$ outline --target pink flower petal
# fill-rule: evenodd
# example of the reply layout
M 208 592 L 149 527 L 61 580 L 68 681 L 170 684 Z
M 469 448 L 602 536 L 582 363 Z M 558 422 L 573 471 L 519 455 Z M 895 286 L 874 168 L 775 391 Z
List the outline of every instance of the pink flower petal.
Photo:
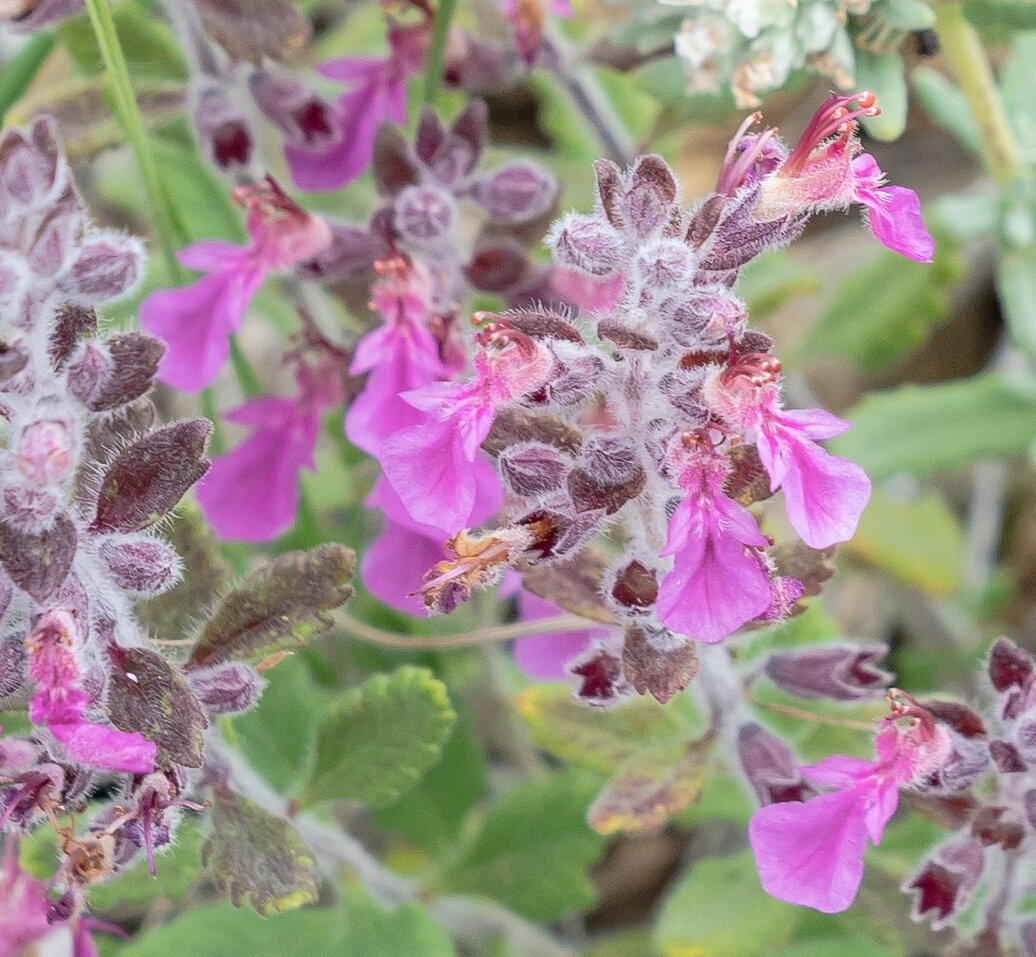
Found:
M 83 721 L 73 723 L 48 725 L 49 729 L 73 759 L 91 767 L 137 774 L 145 774 L 153 771 L 157 749 L 155 744 L 138 733 L 128 733 L 112 728 Z
M 565 665 L 586 651 L 594 639 L 608 637 L 608 628 L 593 628 L 580 631 L 555 633 L 516 639 L 513 652 L 516 663 L 528 676 L 542 680 L 562 680 L 569 677 Z M 557 605 L 523 589 L 519 594 L 519 610 L 522 621 L 534 621 L 564 614 Z

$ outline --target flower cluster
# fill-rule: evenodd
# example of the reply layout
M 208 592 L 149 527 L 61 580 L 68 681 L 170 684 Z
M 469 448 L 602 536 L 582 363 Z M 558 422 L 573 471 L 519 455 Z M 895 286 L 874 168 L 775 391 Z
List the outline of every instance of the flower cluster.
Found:
M 83 803 L 100 779 L 119 774 L 118 811 L 94 821 L 86 838 L 63 832 L 66 860 L 58 877 L 66 892 L 47 912 L 52 923 L 70 920 L 81 936 L 87 885 L 170 840 L 182 807 L 196 807 L 183 799 L 188 769 L 202 767 L 201 731 L 207 723 L 204 709 L 220 710 L 222 697 L 205 692 L 220 669 L 196 670 L 197 695 L 180 671 L 149 647 L 133 606 L 137 599 L 162 593 L 179 581 L 181 559 L 153 527 L 206 471 L 207 420 L 184 420 L 154 429 L 155 409 L 146 397 L 163 354 L 162 343 L 143 332 L 100 334 L 95 308 L 131 291 L 144 269 L 137 241 L 93 225 L 81 206 L 49 119 L 40 119 L 27 130 L 9 129 L 0 138 L 0 405 L 4 425 L 0 465 L 0 700 L 13 704 L 26 694 L 32 731 L 28 738 L 0 737 L 0 828 L 26 828 Z M 35 883 L 26 884 L 7 856 L 0 879 L 38 897 Z M 259 693 L 256 676 L 243 666 L 234 672 L 242 689 L 250 679 L 255 693 L 238 697 L 244 707 Z
M 688 212 L 679 205 L 675 177 L 659 157 L 643 157 L 626 175 L 606 160 L 596 163 L 599 204 L 594 214 L 566 214 L 548 236 L 557 265 L 606 291 L 593 313 L 572 316 L 528 306 L 499 316 L 478 314 L 476 377 L 468 383 L 434 383 L 404 393 L 410 419 L 384 443 L 380 456 L 386 477 L 413 520 L 458 531 L 474 521 L 478 476 L 493 458 L 507 494 L 504 526 L 477 536 L 461 530 L 449 544 L 449 557 L 427 574 L 424 596 L 427 607 L 444 612 L 510 565 L 564 577 L 563 568 L 588 564 L 586 548 L 604 532 L 612 533 L 612 555 L 597 584 L 611 618 L 625 629 L 621 649 L 600 645 L 578 666 L 591 700 L 612 701 L 628 686 L 666 701 L 695 674 L 694 642 L 717 643 L 749 622 L 778 620 L 789 614 L 807 586 L 786 572 L 749 506 L 781 490 L 790 525 L 809 548 L 821 550 L 852 537 L 871 488 L 861 468 L 826 452 L 817 442 L 841 433 L 849 425 L 822 410 L 786 411 L 781 402 L 780 366 L 769 338 L 749 328 L 744 304 L 732 290 L 740 268 L 758 253 L 790 241 L 812 213 L 861 202 L 878 212 L 870 218 L 877 237 L 907 256 L 930 260 L 932 248 L 913 193 L 883 185 L 854 135 L 857 116 L 877 110 L 869 93 L 828 100 L 793 151 L 785 148 L 771 130 L 749 136 L 746 125 L 731 143 L 715 192 Z

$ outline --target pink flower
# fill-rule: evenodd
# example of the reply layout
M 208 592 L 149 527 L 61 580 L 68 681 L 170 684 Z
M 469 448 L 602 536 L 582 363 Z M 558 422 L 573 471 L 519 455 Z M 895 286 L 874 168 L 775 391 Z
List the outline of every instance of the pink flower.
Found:
M 487 479 L 478 473 L 493 469 L 479 454 L 480 447 L 492 426 L 497 405 L 514 400 L 544 385 L 555 364 L 549 351 L 526 336 L 502 325 L 490 327 L 479 336 L 496 349 L 481 352 L 475 357 L 476 379 L 471 384 L 437 383 L 403 394 L 405 401 L 426 414 L 421 422 L 397 432 L 382 446 L 381 463 L 386 476 L 414 520 L 453 533 L 466 526 L 472 517 L 478 483 Z
M 934 242 L 923 223 L 918 196 L 907 188 L 883 185 L 884 175 L 871 155 L 863 154 L 856 132 L 856 118 L 880 113 L 874 95 L 867 91 L 847 96 L 832 95 L 815 113 L 801 139 L 784 160 L 780 162 L 781 148 L 771 129 L 753 137 L 736 138 L 728 152 L 717 189 L 729 196 L 742 186 L 759 182 L 759 198 L 752 215 L 756 220 L 795 219 L 810 212 L 845 208 L 855 202 L 868 207 L 868 223 L 875 236 L 887 247 L 917 261 L 932 262 Z M 744 132 L 751 121 L 747 121 L 740 132 Z
M 331 190 L 339 188 L 359 176 L 371 164 L 375 137 L 382 122 L 389 121 L 402 125 L 406 122 L 406 85 L 409 77 L 423 69 L 426 56 L 427 29 L 423 26 L 391 29 L 388 36 L 391 51 L 388 58 L 350 57 L 327 61 L 316 68 L 323 75 L 350 85 L 352 89 L 340 97 L 334 117 L 334 130 L 330 137 L 316 137 L 307 142 L 285 142 L 285 154 L 295 186 L 308 190 Z
M 561 680 L 570 678 L 566 666 L 586 651 L 595 639 L 606 638 L 610 635 L 610 629 L 603 627 L 583 630 L 544 634 L 517 639 L 514 644 L 514 658 L 519 667 L 530 677 L 542 680 Z M 564 614 L 556 604 L 523 589 L 519 592 L 518 605 L 522 621 L 534 621 Z
M 324 412 L 342 399 L 341 372 L 325 364 L 314 368 L 300 366 L 297 375 L 299 390 L 295 397 L 263 397 L 252 399 L 225 415 L 226 421 L 254 427 L 252 434 L 233 451 L 213 459 L 208 473 L 197 487 L 197 498 L 208 520 L 223 539 L 253 542 L 269 541 L 290 529 L 295 522 L 299 500 L 298 480 L 302 468 L 315 469 L 313 457 Z
M 350 405 L 346 420 L 346 434 L 353 444 L 377 458 L 385 442 L 392 434 L 422 421 L 423 416 L 415 407 L 401 397 L 404 393 L 446 378 L 449 371 L 442 361 L 438 343 L 426 323 L 430 312 L 431 282 L 421 265 L 401 261 L 379 265 L 386 278 L 374 284 L 374 307 L 385 317 L 385 322 L 364 336 L 356 345 L 350 372 L 354 374 L 369 373 L 363 390 Z
M 48 920 L 48 907 L 45 884 L 20 868 L 15 842 L 9 838 L 4 849 L 3 857 L 0 861 L 0 957 L 15 957 L 26 952 L 30 945 L 51 932 L 52 928 Z
M 688 494 L 671 516 L 666 544 L 660 555 L 675 555 L 674 567 L 660 583 L 656 606 L 661 622 L 671 629 L 703 643 L 718 643 L 746 622 L 766 614 L 772 602 L 770 580 L 758 550 L 769 544 L 749 512 L 724 494 L 722 486 L 727 474 L 724 459 L 704 446 L 692 451 L 692 460 L 683 470 L 679 484 Z
M 754 439 L 764 467 L 770 477 L 771 492 L 783 488 L 788 517 L 797 534 L 812 548 L 821 549 L 852 538 L 872 490 L 870 481 L 861 466 L 830 454 L 815 443 L 816 439 L 831 438 L 849 429 L 850 424 L 820 409 L 787 411 L 780 408 L 779 380 L 780 364 L 776 357 L 758 352 L 743 355 L 735 364 L 707 378 L 705 388 L 711 407 L 733 426 L 743 430 L 749 440 Z
M 129 733 L 87 721 L 83 717 L 92 699 L 79 685 L 79 669 L 73 649 L 79 630 L 72 615 L 61 609 L 52 609 L 43 614 L 25 641 L 30 654 L 30 676 L 38 685 L 29 705 L 29 717 L 35 723 L 45 725 L 75 761 L 96 768 L 140 774 L 153 771 L 157 746 L 136 732 Z
M 183 266 L 209 274 L 190 287 L 153 292 L 141 305 L 141 325 L 167 342 L 167 350 L 159 367 L 158 379 L 186 391 L 197 391 L 213 381 L 229 355 L 229 335 L 240 327 L 245 311 L 269 272 L 287 269 L 316 255 L 331 243 L 331 230 L 323 218 L 307 214 L 287 197 L 270 178 L 264 185 L 238 188 L 233 199 L 250 211 L 247 224 L 251 242 L 248 248 L 217 240 L 202 240 L 177 254 Z
M 368 547 L 361 564 L 361 572 L 364 584 L 373 595 L 391 607 L 411 614 L 423 616 L 426 609 L 421 596 L 415 594 L 422 586 L 425 573 L 442 558 L 444 540 L 450 534 L 437 527 L 415 521 L 409 514 L 398 496 L 385 477 L 381 476 L 364 504 L 371 508 L 380 508 L 384 514 L 385 525 L 381 533 Z M 502 502 L 502 491 L 495 472 L 481 459 L 475 474 L 475 499 L 470 518 L 473 523 L 480 523 L 498 510 Z
M 934 254 L 934 241 L 923 223 L 918 196 L 911 189 L 895 186 L 882 186 L 884 175 L 872 155 L 862 154 L 851 161 L 854 182 L 853 199 L 868 207 L 868 223 L 873 233 L 886 247 L 916 261 L 931 264 Z
M 749 836 L 762 886 L 773 897 L 828 913 L 842 912 L 853 902 L 862 880 L 864 853 L 868 836 L 875 845 L 879 844 L 886 825 L 898 805 L 899 786 L 919 781 L 947 760 L 953 750 L 950 738 L 916 703 L 910 707 L 895 706 L 894 714 L 876 738 L 877 762 L 835 755 L 800 769 L 811 781 L 837 789 L 803 802 L 792 801 L 770 804 L 758 810 L 750 823 Z M 912 726 L 903 729 L 892 722 L 897 717 L 914 717 Z

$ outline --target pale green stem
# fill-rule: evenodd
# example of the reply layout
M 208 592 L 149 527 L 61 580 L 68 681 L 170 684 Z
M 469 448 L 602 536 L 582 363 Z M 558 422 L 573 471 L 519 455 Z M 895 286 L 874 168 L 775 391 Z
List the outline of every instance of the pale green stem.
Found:
M 456 7 L 456 0 L 440 0 L 435 12 L 433 33 L 427 59 L 425 82 L 424 102 L 433 107 L 440 89 L 445 60 L 445 51 L 449 29 Z
M 1005 184 L 1015 176 L 1019 167 L 1018 147 L 999 93 L 988 57 L 978 34 L 965 18 L 960 4 L 956 3 L 937 7 L 937 30 L 943 53 L 971 107 L 972 112 L 982 134 L 983 159 L 989 173 L 998 183 Z
M 87 10 L 109 79 L 117 116 L 125 134 L 135 153 L 150 201 L 156 215 L 156 233 L 171 275 L 177 278 L 182 272 L 176 257 L 173 235 L 177 228 L 171 209 L 161 188 L 156 165 L 148 144 L 142 118 L 137 103 L 126 62 L 117 34 L 108 0 L 85 0 Z

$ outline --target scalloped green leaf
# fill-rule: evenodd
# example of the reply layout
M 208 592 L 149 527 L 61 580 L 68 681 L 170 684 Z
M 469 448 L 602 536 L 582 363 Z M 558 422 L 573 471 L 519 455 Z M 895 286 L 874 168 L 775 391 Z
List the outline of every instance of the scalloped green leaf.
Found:
M 426 669 L 406 665 L 387 675 L 378 675 L 341 697 L 325 716 L 318 729 L 314 764 L 297 800 L 302 807 L 324 800 L 360 800 L 376 807 L 389 804 L 418 783 L 424 772 L 437 762 L 457 720 L 445 686 Z
M 188 658 L 187 666 L 210 666 L 236 660 L 253 660 L 281 651 L 298 649 L 331 629 L 332 621 L 325 613 L 347 601 L 353 593 L 351 585 L 356 553 L 340 545 L 327 544 L 306 552 L 291 552 L 279 556 L 270 564 L 254 573 L 225 597 L 203 629 Z
M 286 820 L 270 813 L 245 797 L 221 786 L 216 788 L 212 811 L 212 832 L 202 848 L 202 860 L 212 870 L 216 883 L 228 892 L 234 905 L 239 908 L 246 901 L 259 913 L 265 916 L 297 908 L 316 901 L 319 889 L 313 856 L 299 835 Z
M 560 774 L 523 781 L 489 808 L 480 827 L 441 877 L 443 891 L 480 894 L 492 897 L 533 921 L 552 921 L 593 906 L 597 895 L 587 873 L 604 846 L 604 839 L 587 825 L 586 810 L 598 786 L 591 776 L 571 771 Z

